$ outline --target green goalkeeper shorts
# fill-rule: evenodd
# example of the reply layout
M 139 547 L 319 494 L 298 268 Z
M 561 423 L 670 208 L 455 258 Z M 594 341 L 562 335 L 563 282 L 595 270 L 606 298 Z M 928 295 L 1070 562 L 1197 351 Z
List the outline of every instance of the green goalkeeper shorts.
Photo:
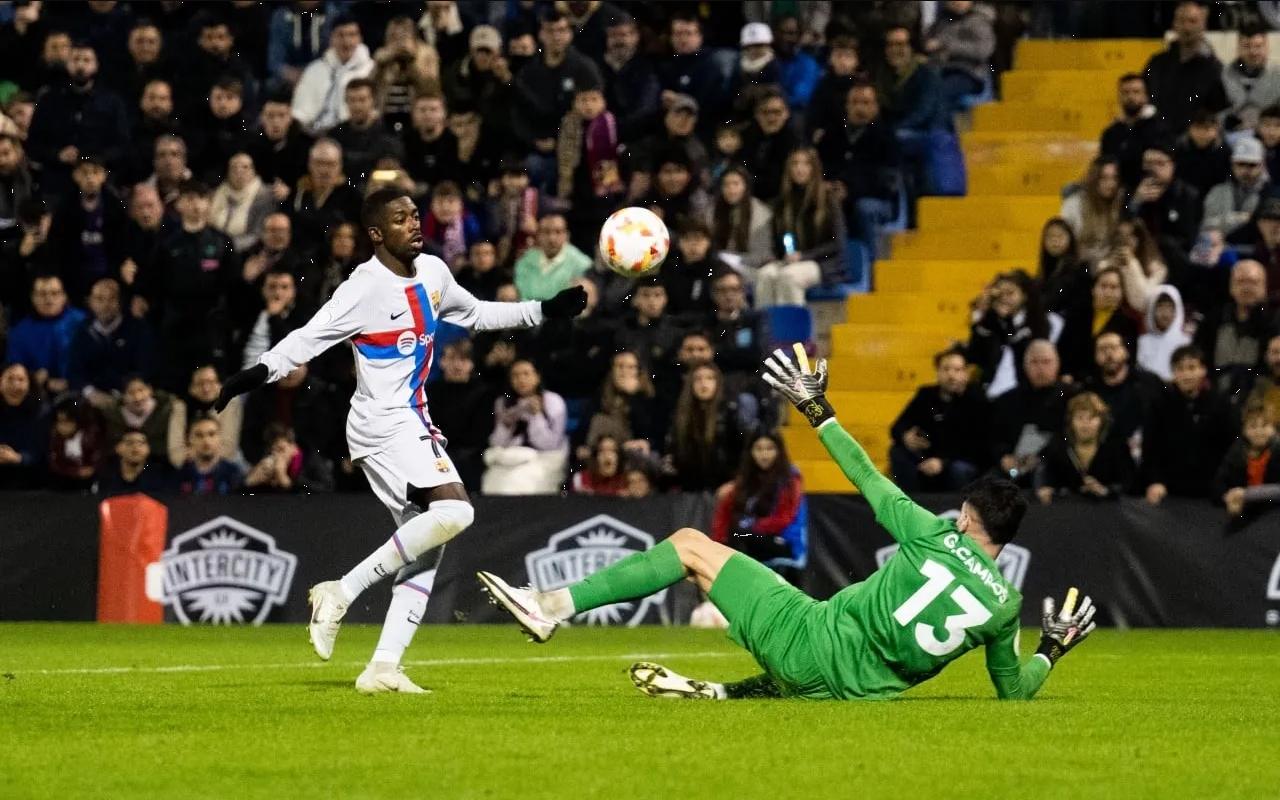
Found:
M 815 649 L 811 644 L 812 631 L 820 628 L 815 617 L 822 614 L 823 603 L 812 598 L 788 583 L 766 566 L 740 553 L 735 553 L 725 564 L 710 589 L 709 598 L 730 623 L 729 637 L 749 652 L 786 696 L 814 699 L 830 699 L 835 697 L 828 687 L 813 656 Z

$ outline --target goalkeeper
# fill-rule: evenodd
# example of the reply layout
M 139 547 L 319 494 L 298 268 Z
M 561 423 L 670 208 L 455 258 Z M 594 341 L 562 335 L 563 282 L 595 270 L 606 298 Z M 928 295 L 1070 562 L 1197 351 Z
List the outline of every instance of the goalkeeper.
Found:
M 631 680 L 651 696 L 719 699 L 778 696 L 818 699 L 888 699 L 936 675 L 949 663 L 977 646 L 986 646 L 986 667 L 1000 699 L 1031 699 L 1058 659 L 1092 632 L 1094 608 L 1087 596 L 1076 606 L 1076 589 L 1070 591 L 1060 613 L 1045 598 L 1041 641 L 1035 656 L 1022 665 L 1017 650 L 1021 594 L 1003 578 L 994 559 L 1015 535 L 1027 506 L 1015 485 L 1004 480 L 982 481 L 970 489 L 956 522 L 941 519 L 916 504 L 878 472 L 860 445 L 840 427 L 825 396 L 827 377 L 824 360 L 811 372 L 801 352 L 799 367 L 779 349 L 766 363 L 765 380 L 801 411 L 841 469 L 866 498 L 879 521 L 901 545 L 897 555 L 867 580 L 847 587 L 827 601 L 817 601 L 779 579 L 770 569 L 692 529 L 683 529 L 645 553 L 632 555 L 596 572 L 571 587 L 544 593 L 514 588 L 485 571 L 477 575 L 493 600 L 511 612 L 534 641 L 547 641 L 561 621 L 592 608 L 638 599 L 691 576 L 730 622 L 729 638 L 751 652 L 765 673 L 736 683 L 723 684 L 685 678 L 657 664 L 641 663 L 631 666 Z

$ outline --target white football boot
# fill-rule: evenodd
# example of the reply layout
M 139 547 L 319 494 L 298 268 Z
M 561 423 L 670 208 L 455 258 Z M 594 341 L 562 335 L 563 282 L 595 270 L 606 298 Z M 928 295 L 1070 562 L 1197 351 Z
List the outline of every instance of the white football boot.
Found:
M 308 601 L 312 609 L 311 620 L 308 627 L 310 641 L 317 655 L 323 660 L 329 660 L 333 652 L 340 625 L 349 605 L 338 581 L 325 581 L 314 586 L 309 590 Z
M 501 606 L 514 616 L 517 622 L 532 641 L 542 644 L 551 638 L 559 624 L 543 612 L 538 603 L 537 592 L 530 588 L 518 588 L 512 587 L 499 577 L 491 573 L 482 571 L 477 573 L 478 578 L 493 604 Z
M 396 692 L 408 694 L 426 694 L 430 691 L 415 684 L 404 672 L 402 666 L 386 662 L 370 662 L 355 682 L 355 687 L 361 694 L 372 694 L 386 692 Z
M 649 662 L 639 662 L 632 665 L 629 670 L 630 679 L 640 691 L 651 697 L 690 699 L 721 699 L 712 682 L 691 679 L 677 674 L 658 664 Z

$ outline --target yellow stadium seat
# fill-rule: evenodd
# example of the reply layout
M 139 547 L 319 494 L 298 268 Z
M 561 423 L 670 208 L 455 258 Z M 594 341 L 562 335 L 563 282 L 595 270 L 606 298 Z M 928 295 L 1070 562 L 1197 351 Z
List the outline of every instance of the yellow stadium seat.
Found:
M 1058 213 L 1060 204 L 1056 197 L 1005 197 L 989 195 L 958 198 L 926 197 L 920 199 L 917 206 L 918 228 L 926 230 L 944 230 L 971 229 L 996 225 L 1006 230 L 1040 231 L 1046 219 Z
M 894 258 L 917 260 L 926 259 L 959 259 L 1024 260 L 1029 263 L 1038 259 L 1039 247 L 1039 235 L 1025 231 L 1008 231 L 993 225 L 987 227 L 952 231 L 940 231 L 923 229 L 896 234 L 893 239 L 891 252 Z
M 1015 269 L 1024 269 L 1034 274 L 1037 267 L 1037 261 L 1015 260 L 961 260 L 939 259 L 910 260 L 896 258 L 877 264 L 875 278 L 876 292 L 926 292 L 949 296 L 958 294 L 970 299 L 995 275 Z
M 1002 99 L 1009 101 L 1052 104 L 1056 102 L 1080 106 L 1113 104 L 1117 98 L 1117 81 L 1124 72 L 1120 70 L 1091 73 L 1084 80 L 1079 70 L 1013 70 L 1001 77 Z
M 1019 42 L 1015 54 L 1014 66 L 1018 70 L 1068 70 L 1126 72 L 1142 72 L 1148 59 L 1165 48 L 1161 40 L 1024 40 Z
M 1061 132 L 1097 135 L 1108 125 L 1115 115 L 1114 101 L 1109 105 L 1093 105 L 1083 106 L 1040 104 L 1007 101 L 978 106 L 974 111 L 974 131 L 994 131 L 1007 130 Z
M 967 325 L 955 324 L 940 328 L 925 329 L 891 325 L 852 324 L 843 323 L 831 327 L 831 350 L 833 358 L 841 359 L 836 363 L 844 365 L 846 357 L 854 365 L 859 358 L 910 358 L 914 356 L 930 357 L 946 348 L 950 341 L 967 338 Z
M 960 298 L 951 293 L 941 294 L 937 299 L 921 294 L 877 292 L 871 295 L 853 295 L 846 300 L 846 320 L 851 323 L 900 324 L 911 326 L 930 326 L 934 323 L 951 325 L 967 323 L 969 312 L 968 298 Z

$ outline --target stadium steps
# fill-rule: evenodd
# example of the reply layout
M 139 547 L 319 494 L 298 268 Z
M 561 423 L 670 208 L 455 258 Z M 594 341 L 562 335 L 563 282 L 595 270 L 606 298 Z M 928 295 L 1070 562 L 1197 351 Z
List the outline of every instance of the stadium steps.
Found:
M 932 355 L 954 340 L 967 339 L 967 304 L 995 274 L 1018 268 L 1036 270 L 1040 228 L 1060 207 L 1062 185 L 1079 180 L 1097 149 L 1098 137 L 1115 115 L 1116 79 L 1125 72 L 1140 72 L 1148 59 L 1164 46 L 1159 40 L 1027 41 L 1019 43 L 1013 70 L 1002 76 L 1003 100 L 973 109 L 971 129 L 959 134 L 968 173 L 968 196 L 920 199 L 917 230 L 892 236 L 889 257 L 876 263 L 874 293 L 849 297 L 844 304 L 846 322 L 830 326 L 831 396 L 845 426 L 860 440 L 880 469 L 887 470 L 890 425 L 919 385 L 933 381 Z M 803 420 L 793 413 L 787 419 L 782 434 L 810 492 L 850 492 L 850 485 Z

